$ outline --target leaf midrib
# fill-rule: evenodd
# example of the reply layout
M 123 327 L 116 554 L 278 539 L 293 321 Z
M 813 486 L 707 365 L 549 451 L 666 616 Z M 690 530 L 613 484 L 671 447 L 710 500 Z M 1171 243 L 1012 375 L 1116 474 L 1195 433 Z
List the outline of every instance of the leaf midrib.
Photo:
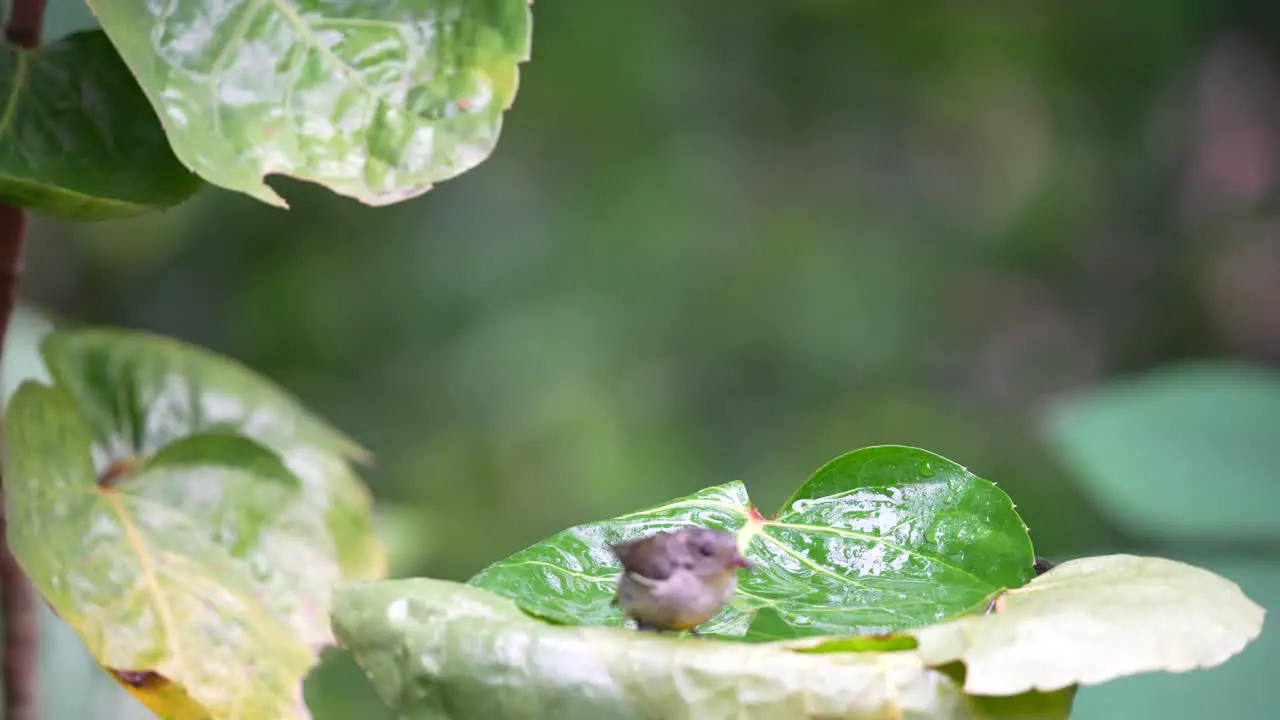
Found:
M 615 517 L 614 520 L 629 520 L 649 516 L 659 516 L 667 510 L 690 507 L 708 507 L 722 510 L 744 517 L 746 522 L 743 532 L 750 528 L 755 529 L 747 535 L 748 539 L 760 535 L 797 559 L 819 572 L 829 575 L 853 586 L 868 589 L 865 585 L 831 571 L 794 552 L 790 546 L 762 531 L 769 526 L 829 534 L 879 545 L 937 565 L 967 577 L 983 588 L 992 589 L 1000 586 L 980 578 L 971 571 L 952 564 L 940 558 L 896 544 L 883 538 L 829 526 L 806 525 L 784 522 L 795 514 L 791 512 L 782 514 L 773 519 L 753 520 L 746 506 L 736 506 L 713 500 L 692 499 L 678 501 Z
M 119 518 L 127 540 L 138 558 L 144 582 L 148 589 L 165 635 L 165 643 L 171 654 L 174 662 L 182 672 L 176 676 L 182 678 L 190 677 L 189 669 L 181 646 L 178 642 L 172 610 L 165 595 L 160 588 L 151 559 L 151 555 L 125 509 L 118 493 L 110 490 L 99 493 L 105 498 Z

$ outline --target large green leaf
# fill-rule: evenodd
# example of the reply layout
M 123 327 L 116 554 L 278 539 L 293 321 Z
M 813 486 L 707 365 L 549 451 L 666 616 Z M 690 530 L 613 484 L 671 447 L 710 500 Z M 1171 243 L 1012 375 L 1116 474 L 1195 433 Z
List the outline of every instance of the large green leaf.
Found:
M 1026 528 L 1003 491 L 947 459 L 919 449 L 885 445 L 856 451 L 832 460 L 799 489 L 774 519 L 766 519 L 751 506 L 742 483 L 730 483 L 636 513 L 568 529 L 483 570 L 470 583 L 510 597 L 529 613 L 561 623 L 616 626 L 624 622 L 619 610 L 610 603 L 619 567 L 607 545 L 672 527 L 694 524 L 735 532 L 756 569 L 741 574 L 737 599 L 699 631 L 754 641 L 813 635 L 887 631 L 923 625 L 971 608 L 1001 589 L 1020 586 L 1032 577 L 1033 552 Z
M 1280 426 L 1280 373 L 1259 367 L 1229 363 L 1192 363 L 1114 382 L 1059 407 L 1046 430 L 1052 447 L 1074 471 L 1082 484 L 1108 512 L 1127 525 L 1162 538 L 1170 535 L 1230 537 L 1276 536 L 1280 531 L 1280 482 L 1276 482 L 1280 459 L 1277 430 Z
M 95 658 L 129 684 L 137 697 L 162 716 L 187 718 L 306 717 L 296 701 L 303 676 L 314 662 L 314 648 L 331 640 L 324 621 L 329 584 L 340 577 L 331 539 L 321 517 L 300 499 L 300 490 L 276 477 L 263 477 L 239 467 L 241 458 L 233 447 L 196 465 L 151 460 L 108 482 L 95 470 L 90 434 L 70 395 L 60 389 L 29 382 L 20 387 L 8 407 L 4 453 L 7 536 L 14 555 L 55 612 L 77 631 Z
M 41 717 L 47 720 L 145 720 L 154 716 L 100 669 L 75 631 L 53 614 L 48 605 L 41 602 L 38 608 Z M 20 384 L 27 380 L 49 381 L 39 351 L 41 340 L 52 328 L 51 322 L 37 309 L 19 306 L 11 317 L 0 363 L 0 397 L 5 405 Z M 68 687 L 76 688 L 76 693 L 65 692 Z
M 725 718 L 970 718 L 1067 718 L 1071 692 L 997 699 L 965 697 L 949 673 L 925 667 L 914 651 L 802 653 L 774 644 L 751 645 L 694 639 L 664 638 L 615 629 L 552 626 L 527 616 L 510 601 L 474 587 L 424 578 L 359 584 L 339 589 L 334 599 L 334 632 L 342 645 L 352 650 L 380 695 L 402 718 L 507 719 L 559 718 L 568 720 L 648 718 L 714 720 Z
M 278 455 L 290 472 L 302 481 L 303 496 L 324 515 L 338 550 L 344 575 L 352 579 L 381 576 L 385 568 L 385 551 L 372 530 L 371 497 L 349 464 L 366 456 L 365 450 L 305 409 L 299 401 L 254 372 L 216 354 L 163 337 L 135 331 L 90 329 L 52 333 L 43 343 L 42 350 L 51 377 L 73 397 L 90 430 L 98 474 L 114 464 L 129 465 L 153 455 L 170 444 L 203 433 L 234 433 L 249 438 Z
M 1239 652 L 1261 632 L 1265 611 L 1246 596 L 1235 583 L 1206 570 L 1168 559 L 1115 555 L 1066 561 L 1022 588 L 1011 590 L 1000 598 L 993 615 L 964 617 L 914 631 L 920 654 L 930 666 L 962 661 L 968 670 L 964 688 L 972 694 L 1012 695 L 1032 690 L 1054 690 L 1075 685 L 1091 685 L 1139 673 L 1180 672 L 1218 666 Z
M 90 330 L 52 333 L 43 340 L 42 353 L 53 387 L 28 380 L 11 400 L 6 419 L 5 486 L 9 541 L 16 556 L 50 605 L 84 641 L 90 653 L 134 696 L 165 718 L 307 717 L 300 686 L 320 649 L 333 643 L 328 621 L 331 586 L 341 578 L 379 575 L 385 557 L 370 529 L 369 497 L 346 464 L 364 452 L 269 383 L 225 358 L 174 341 L 140 333 Z
M 49 216 L 77 220 L 123 217 L 178 204 L 198 190 L 201 181 L 175 158 L 158 119 L 128 68 L 102 31 L 80 32 L 34 51 L 0 43 L 0 91 L 4 96 L 4 110 L 0 117 L 0 199 Z
M 412 197 L 483 162 L 497 144 L 503 113 L 515 99 L 519 63 L 528 59 L 531 29 L 529 0 L 347 0 L 277 0 L 267 3 L 212 3 L 207 0 L 176 0 L 160 3 L 125 0 L 87 0 L 160 116 L 179 159 L 206 180 L 283 207 L 284 201 L 262 181 L 265 174 L 277 173 L 313 181 L 368 204 L 382 205 Z

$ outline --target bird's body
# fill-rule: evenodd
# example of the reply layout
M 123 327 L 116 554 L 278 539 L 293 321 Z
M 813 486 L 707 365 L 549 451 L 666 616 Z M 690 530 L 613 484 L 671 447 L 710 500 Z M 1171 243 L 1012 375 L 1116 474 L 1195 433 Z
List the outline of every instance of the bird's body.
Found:
M 653 580 L 639 574 L 624 571 L 619 577 L 616 601 L 634 619 L 642 630 L 663 630 L 684 631 L 693 629 L 714 617 L 732 598 L 737 584 L 736 574 L 731 572 L 706 580 L 697 577 L 691 572 L 682 570 L 666 580 Z
M 614 602 L 644 630 L 655 632 L 692 630 L 715 616 L 732 598 L 737 584 L 736 569 L 751 567 L 737 548 L 736 538 L 730 534 L 704 528 L 684 528 L 626 542 L 612 547 L 624 568 L 619 576 Z

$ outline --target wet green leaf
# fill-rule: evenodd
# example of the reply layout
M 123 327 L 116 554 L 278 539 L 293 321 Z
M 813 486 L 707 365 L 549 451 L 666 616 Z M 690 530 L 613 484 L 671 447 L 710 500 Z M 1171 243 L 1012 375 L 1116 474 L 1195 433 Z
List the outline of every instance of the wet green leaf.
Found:
M 1011 695 L 1031 690 L 1053 690 L 1074 685 L 1090 685 L 1139 673 L 1182 672 L 1219 665 L 1236 655 L 1261 632 L 1265 611 L 1245 595 L 1236 584 L 1209 571 L 1172 560 L 1124 555 L 1114 555 L 1067 561 L 1023 587 L 1007 592 L 993 615 L 965 617 L 914 631 L 920 654 L 932 667 L 958 661 L 966 665 L 965 691 L 978 695 Z
M 1196 362 L 1114 382 L 1061 406 L 1053 415 L 1046 431 L 1050 443 L 1104 510 L 1132 528 L 1159 537 L 1174 535 L 1228 537 L 1276 536 L 1280 529 L 1280 482 L 1275 482 L 1280 464 L 1280 442 L 1276 442 L 1276 428 L 1280 428 L 1280 373 L 1248 364 Z
M 886 652 L 906 650 L 913 650 L 919 645 L 915 637 L 904 632 L 896 632 L 883 634 L 846 636 L 822 641 L 816 645 L 810 640 L 793 641 L 789 646 L 796 652 L 809 653 L 854 652 Z
M 300 686 L 321 648 L 334 644 L 328 620 L 332 585 L 344 577 L 365 577 L 379 572 L 384 554 L 370 531 L 367 493 L 346 465 L 364 452 L 271 384 L 223 357 L 167 339 L 135 332 L 90 330 L 47 334 L 40 348 L 53 386 L 29 380 L 14 394 L 6 416 L 5 485 L 9 540 L 16 556 L 55 612 L 83 639 L 88 650 L 131 694 L 163 718 L 307 717 Z M 345 493 L 358 493 L 363 503 L 344 500 Z M 339 553 L 344 542 L 356 553 Z
M 108 669 L 144 674 L 149 680 L 133 690 L 136 697 L 160 714 L 178 717 L 306 717 L 295 702 L 303 677 L 315 660 L 315 648 L 332 641 L 324 618 L 329 587 L 340 575 L 324 519 L 300 499 L 300 491 L 240 469 L 235 454 L 207 457 L 202 465 L 146 464 L 106 485 L 98 484 L 89 430 L 68 393 L 30 381 L 14 395 L 7 414 L 4 455 L 7 536 L 15 557 L 54 611 L 80 635 L 92 655 Z M 180 704 L 172 704 L 174 688 L 183 690 Z
M 470 582 L 513 599 L 529 613 L 560 623 L 617 626 L 624 620 L 611 600 L 619 567 L 608 545 L 676 526 L 696 524 L 734 532 L 756 568 L 741 574 L 737 599 L 698 631 L 756 642 L 810 635 L 873 633 L 924 625 L 971 608 L 1000 589 L 1020 586 L 1032 577 L 1033 552 L 1027 531 L 1007 495 L 993 485 L 940 456 L 910 447 L 884 446 L 855 451 L 831 461 L 803 485 L 774 519 L 765 519 L 750 505 L 744 485 L 736 482 L 707 489 L 693 495 L 618 518 L 571 528 L 485 569 Z
M 206 0 L 145 3 L 134 0 L 87 0 L 162 120 L 180 161 L 208 181 L 283 207 L 284 201 L 262 181 L 265 174 L 277 173 L 311 181 L 369 204 L 384 205 L 412 197 L 483 162 L 497 144 L 503 113 L 515 99 L 519 63 L 528 59 L 532 16 L 528 0 L 349 0 L 343 3 L 306 0 L 231 4 L 216 12 Z
M 382 698 L 402 717 L 501 720 L 509 718 L 642 718 L 689 719 L 814 717 L 864 719 L 892 717 L 941 719 L 1038 717 L 1047 720 L 1068 717 L 1070 694 L 1002 698 L 1003 703 L 965 697 L 946 673 L 924 667 L 914 651 L 801 654 L 776 644 L 743 644 L 643 635 L 618 629 L 551 626 L 529 617 L 508 600 L 474 587 L 434 580 L 416 579 L 357 584 L 338 589 L 334 601 L 334 632 L 342 645 L 352 650 Z
M 75 631 L 55 615 L 46 603 L 39 603 L 37 607 L 39 632 L 39 666 L 41 717 L 50 720 L 149 720 L 155 716 L 137 702 L 98 666 Z M 20 305 L 11 317 L 0 364 L 0 396 L 6 404 L 19 385 L 27 380 L 49 381 L 39 350 L 41 339 L 53 328 L 51 323 L 39 310 Z M 75 688 L 77 692 L 67 693 L 66 688 Z
M 91 432 L 97 473 L 104 473 L 112 464 L 135 465 L 161 452 L 176 453 L 173 442 L 225 442 L 228 433 L 252 440 L 279 458 L 285 468 L 302 482 L 303 496 L 323 514 L 339 552 L 344 575 L 352 580 L 380 576 L 385 570 L 385 550 L 372 531 L 371 497 L 349 464 L 366 457 L 365 450 L 305 409 L 299 401 L 243 366 L 200 348 L 150 334 L 124 330 L 92 329 L 51 333 L 41 349 L 51 377 L 73 397 Z M 244 464 L 253 459 L 256 471 L 271 460 L 241 452 L 239 456 Z M 266 474 L 278 477 L 278 469 Z
M 33 51 L 0 42 L 0 89 L 6 101 L 0 123 L 0 198 L 44 215 L 73 220 L 86 220 L 125 217 L 175 205 L 197 192 L 201 181 L 176 159 L 159 121 L 129 70 L 101 31 L 79 32 Z

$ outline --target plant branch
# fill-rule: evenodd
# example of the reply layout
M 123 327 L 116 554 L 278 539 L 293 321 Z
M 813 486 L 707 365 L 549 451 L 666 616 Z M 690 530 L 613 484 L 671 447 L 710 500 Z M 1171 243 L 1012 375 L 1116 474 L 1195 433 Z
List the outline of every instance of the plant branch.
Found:
M 40 42 L 43 18 L 46 4 L 46 0 L 14 0 L 10 18 L 6 28 L 6 36 L 9 42 L 18 46 L 30 49 L 37 47 Z
M 0 600 L 3 616 L 3 669 L 5 720 L 38 720 L 37 701 L 38 623 L 33 589 L 9 548 L 7 538 L 7 526 L 3 513 L 3 501 L 0 497 Z M 27 215 L 24 209 L 8 204 L 0 204 L 0 354 L 19 292 L 24 264 Z
M 38 615 L 34 590 L 8 546 L 2 493 L 0 496 L 0 610 L 2 614 L 4 720 L 38 720 Z M 0 202 L 0 354 L 1 358 L 12 314 L 17 304 L 25 262 L 27 214 L 24 208 Z M 29 49 L 39 46 L 46 0 L 14 0 L 5 34 L 10 43 Z M 4 488 L 0 479 L 0 494 Z

